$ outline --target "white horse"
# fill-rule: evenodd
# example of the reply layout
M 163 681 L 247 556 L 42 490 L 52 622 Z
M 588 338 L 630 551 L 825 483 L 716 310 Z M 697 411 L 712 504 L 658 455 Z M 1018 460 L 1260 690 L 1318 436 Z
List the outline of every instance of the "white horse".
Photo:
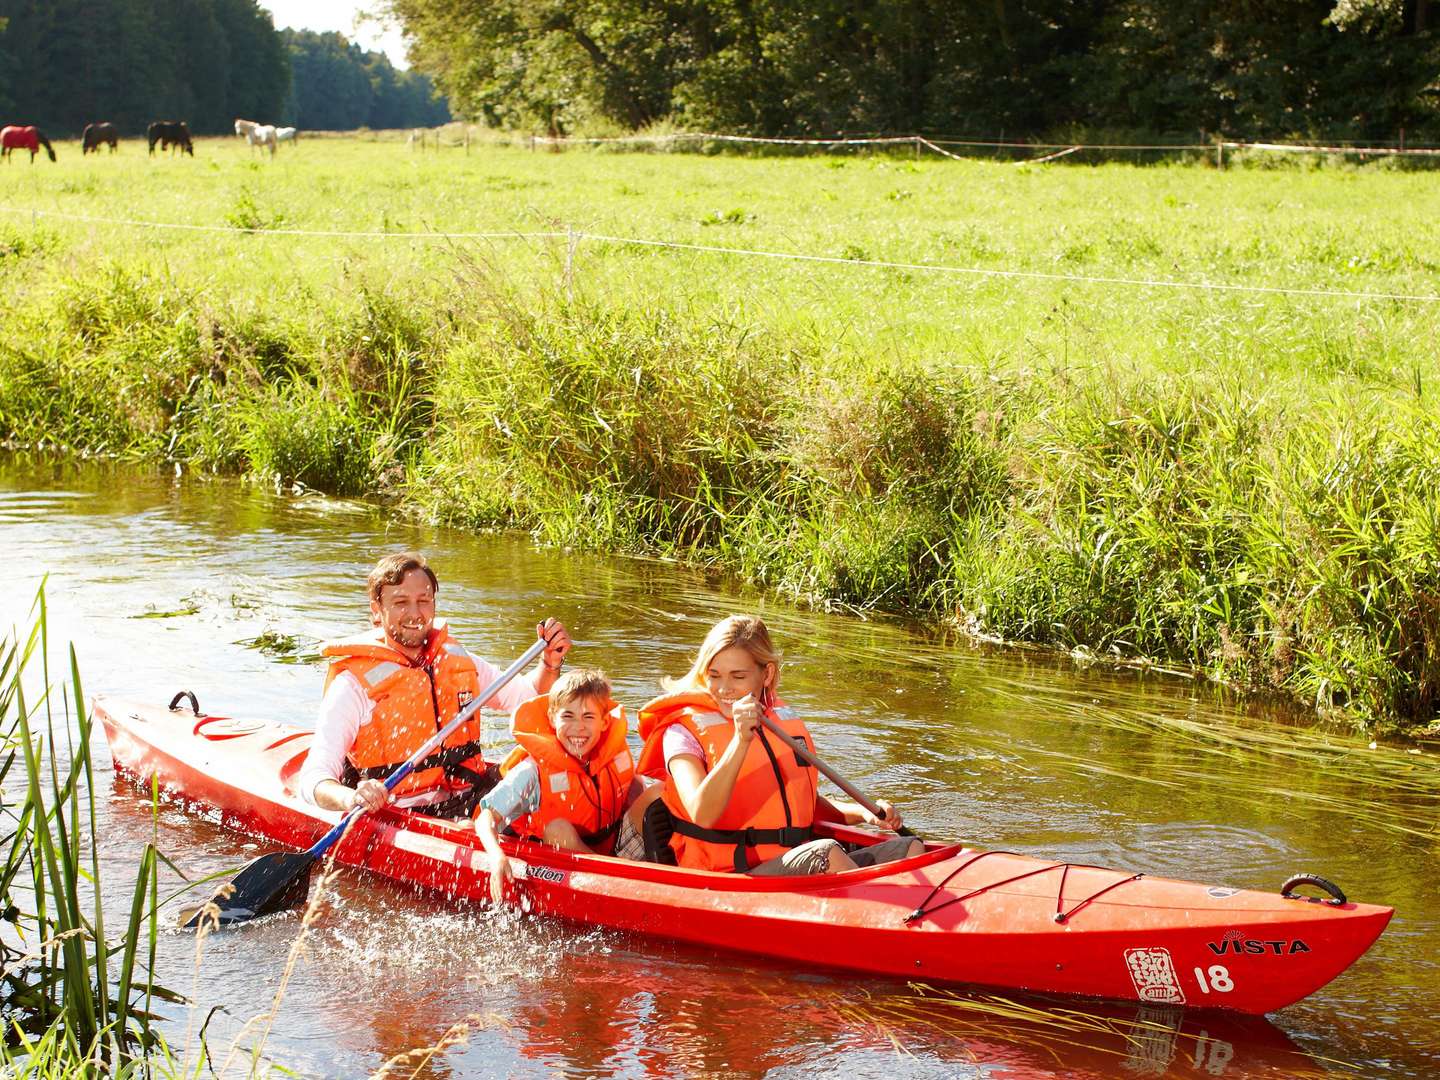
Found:
M 276 129 L 276 135 L 277 143 L 282 142 L 290 141 L 298 143 L 298 130 L 294 127 L 280 127 Z
M 268 147 L 273 158 L 278 145 L 275 128 L 270 125 L 262 125 L 253 121 L 237 118 L 234 123 L 236 136 L 244 136 L 252 149 L 256 147 Z

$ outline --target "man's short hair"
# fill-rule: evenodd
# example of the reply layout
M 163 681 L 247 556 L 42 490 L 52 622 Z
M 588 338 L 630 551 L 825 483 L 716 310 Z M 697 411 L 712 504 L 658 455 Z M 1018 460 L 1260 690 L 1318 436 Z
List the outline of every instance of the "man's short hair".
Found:
M 414 552 L 399 552 L 382 557 L 369 574 L 367 582 L 370 600 L 379 603 L 382 588 L 386 585 L 399 585 L 408 573 L 414 570 L 423 570 L 431 582 L 432 590 L 438 594 L 438 579 L 423 556 Z

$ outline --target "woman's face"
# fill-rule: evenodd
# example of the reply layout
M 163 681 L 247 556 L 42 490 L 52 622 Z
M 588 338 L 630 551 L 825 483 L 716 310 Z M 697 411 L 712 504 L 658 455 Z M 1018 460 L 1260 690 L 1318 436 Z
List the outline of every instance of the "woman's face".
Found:
M 721 714 L 730 720 L 734 704 L 748 695 L 753 695 L 760 700 L 762 690 L 772 685 L 774 676 L 774 664 L 759 665 L 748 651 L 740 646 L 732 646 L 717 653 L 706 669 L 705 678 L 707 688 L 718 704 Z

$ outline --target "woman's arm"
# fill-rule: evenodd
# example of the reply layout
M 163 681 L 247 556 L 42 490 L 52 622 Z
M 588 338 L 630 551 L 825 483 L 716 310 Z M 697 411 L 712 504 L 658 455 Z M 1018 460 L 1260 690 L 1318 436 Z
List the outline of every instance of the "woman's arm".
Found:
M 712 827 L 724 811 L 730 799 L 741 768 L 754 738 L 760 715 L 759 705 L 751 695 L 736 702 L 733 710 L 734 734 L 720 758 L 707 773 L 701 760 L 689 754 L 678 754 L 666 764 L 676 786 L 677 792 L 690 820 L 703 828 Z
M 833 801 L 817 794 L 817 806 L 822 820 L 840 820 L 849 825 L 869 824 L 893 831 L 897 831 L 903 823 L 900 815 L 889 802 L 877 799 L 876 804 L 884 813 L 884 817 L 877 817 L 857 803 L 846 801 Z

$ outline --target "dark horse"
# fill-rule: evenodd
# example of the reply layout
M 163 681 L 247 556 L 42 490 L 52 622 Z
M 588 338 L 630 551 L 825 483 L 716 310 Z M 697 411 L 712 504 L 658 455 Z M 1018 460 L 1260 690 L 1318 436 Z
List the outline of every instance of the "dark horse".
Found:
M 188 125 L 183 121 L 155 121 L 148 125 L 147 132 L 149 144 L 149 153 L 153 155 L 156 143 L 159 142 L 162 150 L 179 148 L 193 157 L 193 146 Z
M 56 155 L 48 139 L 35 126 L 7 126 L 0 130 L 0 155 L 9 161 L 14 150 L 19 149 L 30 150 L 31 164 L 42 146 L 53 163 L 56 159 Z
M 98 153 L 102 144 L 108 144 L 113 154 L 118 149 L 118 135 L 114 124 L 107 122 L 97 122 L 85 125 L 82 136 L 82 156 L 93 150 Z

